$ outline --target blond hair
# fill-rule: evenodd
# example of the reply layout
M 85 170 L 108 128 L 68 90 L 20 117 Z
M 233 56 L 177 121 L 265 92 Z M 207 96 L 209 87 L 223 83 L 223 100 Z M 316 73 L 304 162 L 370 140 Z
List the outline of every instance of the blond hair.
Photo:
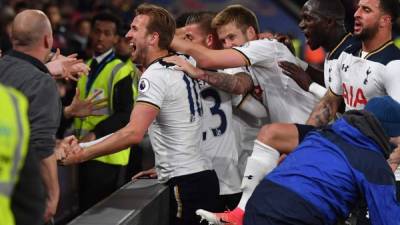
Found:
M 252 26 L 257 34 L 259 33 L 259 27 L 257 18 L 254 12 L 247 8 L 241 5 L 237 4 L 238 5 L 231 5 L 227 7 L 216 15 L 212 21 L 212 26 L 214 29 L 218 29 L 220 27 L 228 24 L 232 22 L 234 22 L 238 28 L 242 30 L 242 33 L 246 31 L 248 27 Z

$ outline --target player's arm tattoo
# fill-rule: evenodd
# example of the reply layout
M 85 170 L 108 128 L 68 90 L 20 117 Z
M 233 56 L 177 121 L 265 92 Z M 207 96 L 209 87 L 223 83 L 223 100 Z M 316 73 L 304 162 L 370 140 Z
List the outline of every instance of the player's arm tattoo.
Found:
M 306 123 L 313 126 L 320 127 L 328 124 L 334 117 L 342 100 L 342 97 L 334 94 L 329 90 L 316 106 L 314 108 L 309 118 Z
M 236 94 L 245 94 L 252 90 L 254 86 L 251 78 L 249 74 L 243 72 L 237 73 L 234 75 L 227 74 L 223 73 L 208 71 L 206 71 L 206 75 L 204 80 L 210 85 L 229 93 Z

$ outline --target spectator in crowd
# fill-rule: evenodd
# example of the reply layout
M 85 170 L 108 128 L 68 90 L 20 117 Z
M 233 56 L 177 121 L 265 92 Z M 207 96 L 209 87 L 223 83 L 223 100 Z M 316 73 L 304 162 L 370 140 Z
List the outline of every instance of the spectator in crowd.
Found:
M 25 160 L 28 151 L 29 135 L 28 108 L 28 103 L 26 98 L 19 92 L 11 88 L 8 88 L 0 84 L 0 103 L 2 107 L 0 122 L 0 129 L 5 132 L 0 132 L 0 144 L 1 148 L 0 155 L 1 160 L 0 167 L 0 198 L 1 224 L 14 225 L 15 221 L 14 215 L 11 208 L 11 199 L 14 188 L 19 179 L 19 175 L 26 161 L 37 160 L 30 157 Z
M 3 8 L 2 8 L 0 14 L 1 12 L 0 19 L 0 51 L 4 54 L 12 48 L 11 40 L 10 39 L 12 22 L 15 16 L 15 12 L 14 11 L 11 7 L 7 6 Z
M 78 58 L 87 59 L 91 56 L 87 54 L 87 48 L 89 48 L 89 39 L 91 31 L 91 22 L 89 18 L 84 17 L 79 19 L 78 19 L 74 26 L 74 31 L 73 29 L 72 34 L 68 35 L 68 43 L 67 54 L 70 53 L 76 53 L 78 54 Z
M 22 170 L 20 178 L 12 198 L 12 207 L 16 220 L 16 224 L 42 224 L 50 220 L 54 215 L 56 211 L 59 197 L 59 189 L 55 155 L 53 150 L 55 146 L 55 134 L 60 122 L 61 110 L 61 106 L 55 83 L 44 64 L 49 56 L 53 41 L 51 26 L 47 17 L 42 11 L 34 10 L 25 10 L 18 14 L 13 21 L 12 30 L 12 38 L 13 50 L 0 60 L 0 82 L 13 87 L 20 91 L 27 97 L 30 104 L 29 111 L 30 130 L 31 131 L 28 154 L 33 154 L 38 160 L 27 161 Z M 48 192 L 44 192 L 43 181 Z
M 77 94 L 81 100 L 97 95 L 96 100 L 107 99 L 106 102 L 107 107 L 94 111 L 98 115 L 85 117 L 75 118 L 74 123 L 75 132 L 78 138 L 84 142 L 91 141 L 114 132 L 126 125 L 129 121 L 129 117 L 133 106 L 132 69 L 115 56 L 116 54 L 113 48 L 117 44 L 119 37 L 120 21 L 116 16 L 110 13 L 104 12 L 96 15 L 92 21 L 92 31 L 91 36 L 94 53 L 93 58 L 87 62 L 91 69 L 87 76 L 83 76 L 78 80 L 77 87 Z M 123 184 L 123 174 L 129 158 L 129 149 L 113 154 L 97 158 L 84 163 L 79 166 L 79 198 L 80 210 L 84 211 L 110 194 Z
M 55 48 L 61 49 L 62 53 L 66 50 L 67 46 L 67 28 L 64 26 L 61 13 L 58 4 L 54 3 L 49 3 L 44 5 L 43 10 L 45 12 L 49 19 L 51 23 L 53 32 L 53 36 L 54 42 L 52 47 Z

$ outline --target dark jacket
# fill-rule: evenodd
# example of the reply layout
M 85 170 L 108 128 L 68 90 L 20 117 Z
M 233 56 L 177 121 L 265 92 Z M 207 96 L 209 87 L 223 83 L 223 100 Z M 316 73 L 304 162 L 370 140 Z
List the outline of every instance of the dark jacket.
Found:
M 9 54 L 0 59 L 0 82 L 4 84 L 15 88 L 23 93 L 27 98 L 29 102 L 29 109 L 28 113 L 30 125 L 30 140 L 28 152 L 25 161 L 24 165 L 21 171 L 19 180 L 15 187 L 11 200 L 12 208 L 17 225 L 23 224 L 40 225 L 44 223 L 43 219 L 46 197 L 43 182 L 41 178 L 39 166 L 39 161 L 53 154 L 55 143 L 55 134 L 60 122 L 61 110 L 61 105 L 59 96 L 55 82 L 49 74 L 45 65 L 38 60 L 21 52 L 11 51 Z

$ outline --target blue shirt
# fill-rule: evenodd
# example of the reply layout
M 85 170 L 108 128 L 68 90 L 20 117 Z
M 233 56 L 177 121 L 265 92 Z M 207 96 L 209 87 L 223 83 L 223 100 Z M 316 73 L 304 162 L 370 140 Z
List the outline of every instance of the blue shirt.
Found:
M 396 199 L 396 195 L 394 175 L 387 163 L 382 152 L 375 142 L 347 123 L 345 119 L 340 119 L 329 128 L 334 139 L 328 137 L 326 131 L 314 131 L 309 134 L 293 153 L 288 156 L 279 167 L 278 167 L 265 178 L 292 191 L 303 198 L 318 209 L 325 219 L 325 224 L 336 224 L 338 218 L 346 218 L 353 206 L 363 198 L 367 203 L 372 224 L 377 225 L 400 225 L 400 206 Z

